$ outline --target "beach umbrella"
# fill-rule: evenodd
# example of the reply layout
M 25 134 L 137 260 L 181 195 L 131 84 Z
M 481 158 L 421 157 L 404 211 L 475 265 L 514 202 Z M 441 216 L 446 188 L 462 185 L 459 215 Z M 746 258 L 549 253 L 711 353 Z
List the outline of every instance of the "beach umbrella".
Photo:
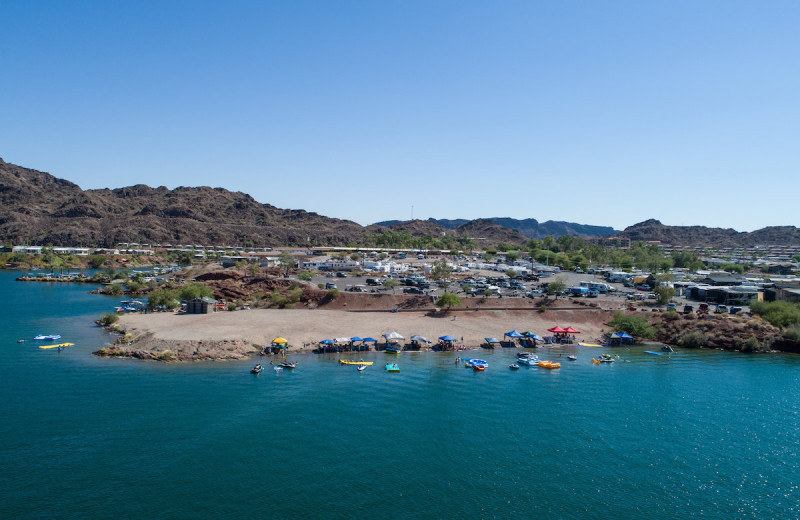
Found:
M 335 341 L 331 339 L 326 339 L 319 342 L 322 344 L 331 344 L 335 343 Z
M 516 330 L 511 331 L 504 334 L 504 337 L 517 338 L 521 338 L 524 336 Z
M 335 338 L 335 342 L 338 343 L 348 343 L 352 340 L 348 337 L 338 337 L 340 338 Z
M 371 337 L 365 337 L 367 338 L 363 338 L 362 341 L 367 342 L 377 343 L 377 340 Z
M 276 338 L 271 342 L 274 344 L 287 344 L 289 343 L 287 339 L 280 337 Z
M 364 341 L 363 339 L 357 336 L 353 336 L 355 337 L 350 338 L 350 341 L 354 342 L 359 341 Z
M 440 339 L 438 340 L 446 341 L 450 342 L 457 341 L 457 338 L 452 336 L 446 335 L 438 338 Z
M 550 332 L 555 333 L 565 333 L 566 331 L 558 326 L 556 326 L 547 330 Z
M 633 339 L 633 337 L 631 335 L 624 332 L 618 332 L 614 334 L 614 335 L 622 339 Z
M 568 326 L 564 331 L 565 333 L 574 334 L 578 334 L 581 332 L 571 327 L 573 326 Z
M 426 343 L 428 342 L 427 338 L 424 337 L 420 335 L 412 335 L 410 339 L 413 341 L 419 342 L 422 343 Z
M 391 331 L 382 335 L 387 341 L 390 340 L 404 340 L 405 338 L 401 335 L 395 331 Z

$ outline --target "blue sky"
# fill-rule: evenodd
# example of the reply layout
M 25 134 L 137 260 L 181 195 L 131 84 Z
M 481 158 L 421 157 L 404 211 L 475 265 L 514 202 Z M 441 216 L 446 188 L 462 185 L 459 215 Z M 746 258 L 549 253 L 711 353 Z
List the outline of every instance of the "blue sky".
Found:
M 800 137 L 800 3 L 793 1 L 580 2 L 486 1 L 152 2 L 0 1 L 0 65 L 0 155 L 6 161 L 49 172 L 87 189 L 142 184 L 170 187 L 206 185 L 250 193 L 257 201 L 283 208 L 302 209 L 366 224 L 391 219 L 414 218 L 472 218 L 496 216 L 561 220 L 623 228 L 651 217 L 673 225 L 703 225 L 751 230 L 770 225 L 798 225 Z

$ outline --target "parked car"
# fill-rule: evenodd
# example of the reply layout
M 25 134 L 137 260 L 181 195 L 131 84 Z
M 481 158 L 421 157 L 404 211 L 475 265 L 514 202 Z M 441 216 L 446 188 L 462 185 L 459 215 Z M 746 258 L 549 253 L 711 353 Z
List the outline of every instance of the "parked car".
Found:
M 742 307 L 736 306 L 734 306 L 730 308 L 729 312 L 732 316 L 733 315 L 737 314 L 743 310 Z
M 657 299 L 657 297 L 655 293 L 650 293 L 647 295 L 647 299 Z
M 720 314 L 729 312 L 728 311 L 728 309 L 726 305 L 717 305 L 714 311 L 715 314 Z
M 327 272 L 324 276 L 330 278 L 335 277 L 335 273 L 333 272 Z
M 325 289 L 333 289 L 337 288 L 336 284 L 332 282 L 327 282 L 325 285 Z
M 424 294 L 423 290 L 417 287 L 404 287 L 403 289 L 403 293 L 412 294 Z
M 668 303 L 666 309 L 668 311 L 676 311 L 677 307 L 675 303 Z
M 685 305 L 683 309 L 683 313 L 686 314 L 692 313 L 694 310 L 692 305 Z
M 382 285 L 382 281 L 380 279 L 372 278 L 367 278 L 366 280 L 366 284 L 371 286 L 375 286 Z
M 347 277 L 347 274 L 344 272 L 337 272 L 336 275 L 338 277 L 343 278 Z

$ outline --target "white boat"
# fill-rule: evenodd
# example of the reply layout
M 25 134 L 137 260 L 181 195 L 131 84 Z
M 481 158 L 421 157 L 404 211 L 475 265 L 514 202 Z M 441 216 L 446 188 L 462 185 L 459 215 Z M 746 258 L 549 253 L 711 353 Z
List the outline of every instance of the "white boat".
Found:
M 61 339 L 62 335 L 42 335 L 40 334 L 33 338 L 34 340 L 41 341 L 52 341 L 56 340 Z
M 357 368 L 358 371 L 362 371 L 366 369 L 367 367 L 367 365 L 361 365 L 357 366 Z
M 527 357 L 522 357 L 518 358 L 517 363 L 522 365 L 529 366 L 537 366 L 539 361 L 538 357 L 536 356 L 525 356 Z

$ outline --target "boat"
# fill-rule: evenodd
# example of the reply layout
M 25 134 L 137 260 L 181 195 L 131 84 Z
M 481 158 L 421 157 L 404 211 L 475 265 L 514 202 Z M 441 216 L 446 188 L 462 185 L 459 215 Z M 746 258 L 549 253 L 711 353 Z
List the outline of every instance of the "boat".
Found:
M 369 366 L 373 365 L 374 362 L 361 361 L 351 361 L 339 360 L 340 364 L 347 365 L 354 365 Z
M 602 344 L 590 343 L 583 342 L 579 342 L 578 345 L 581 346 L 585 347 L 600 348 L 604 346 Z
M 542 368 L 551 369 L 559 369 L 561 368 L 561 364 L 550 361 L 539 361 L 538 366 Z
M 52 341 L 56 340 L 61 339 L 62 335 L 42 335 L 40 334 L 33 338 L 34 340 L 39 341 Z
M 399 366 L 395 363 L 390 363 L 386 364 L 386 371 L 391 372 L 398 372 L 400 371 Z
M 356 367 L 358 371 L 362 371 L 366 369 L 368 365 L 360 365 Z
M 273 370 L 277 371 L 275 372 L 280 371 L 284 369 L 280 366 L 273 366 Z
M 399 354 L 402 349 L 402 347 L 398 346 L 387 346 L 384 351 L 388 354 Z
M 297 362 L 291 362 L 285 361 L 283 362 L 278 364 L 277 366 L 283 368 L 292 369 L 296 367 L 297 366 Z
M 573 355 L 569 355 L 568 358 L 569 360 L 573 361 L 577 360 L 577 356 Z
M 474 365 L 473 366 L 473 370 L 476 371 L 485 371 L 486 367 L 486 365 L 478 364 Z
M 517 359 L 517 363 L 528 366 L 535 366 L 538 364 L 539 360 L 537 356 L 526 356 L 524 357 L 520 357 Z
M 643 351 L 643 353 L 647 354 L 656 355 L 660 356 L 664 354 L 662 352 L 650 351 Z
M 256 374 L 258 374 L 262 372 L 263 370 L 263 368 L 261 364 L 257 364 L 251 369 L 251 373 Z
M 673 348 L 670 345 L 664 344 L 661 348 L 662 351 L 671 352 L 675 352 Z
M 478 359 L 473 359 L 475 358 L 471 359 L 464 359 L 464 363 L 466 368 L 473 368 L 476 366 L 481 366 L 485 367 L 488 366 L 488 362 L 484 360 Z
M 72 343 L 64 343 L 60 344 L 52 345 L 47 345 L 39 346 L 40 349 L 51 349 L 56 348 L 60 349 L 65 347 L 74 346 L 74 344 Z
M 512 370 L 518 370 L 520 368 L 518 364 L 514 363 L 513 363 L 509 365 L 509 368 Z

